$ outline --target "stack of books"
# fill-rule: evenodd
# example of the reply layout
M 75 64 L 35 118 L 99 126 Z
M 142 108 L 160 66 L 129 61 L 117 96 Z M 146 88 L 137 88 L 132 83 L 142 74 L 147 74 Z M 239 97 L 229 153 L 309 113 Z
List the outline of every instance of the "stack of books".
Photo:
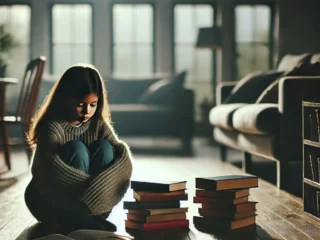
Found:
M 127 220 L 125 220 L 125 224 L 126 228 L 135 229 L 145 231 L 173 228 L 188 227 L 189 225 L 189 220 L 187 220 L 188 207 L 180 207 L 180 201 L 184 200 L 188 200 L 188 195 L 186 192 L 186 181 L 131 181 L 131 186 L 135 200 L 136 201 L 124 201 L 124 209 L 128 209 Z
M 256 211 L 256 206 L 257 202 L 249 201 L 249 190 L 254 187 L 258 187 L 258 177 L 254 176 L 234 175 L 230 175 L 226 176 L 222 176 L 203 178 L 196 178 L 196 191 L 193 202 L 201 204 L 201 208 L 198 209 L 200 216 L 193 216 L 193 222 L 196 228 L 200 230 L 211 230 L 228 231 L 256 224 L 255 223 Z

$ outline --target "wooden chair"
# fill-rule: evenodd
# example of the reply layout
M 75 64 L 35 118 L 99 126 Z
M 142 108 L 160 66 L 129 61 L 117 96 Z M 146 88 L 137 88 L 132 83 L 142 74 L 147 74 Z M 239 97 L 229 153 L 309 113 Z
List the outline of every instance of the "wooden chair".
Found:
M 32 121 L 32 118 L 36 110 L 40 87 L 46 59 L 46 58 L 42 56 L 33 60 L 27 65 L 22 82 L 21 90 L 16 112 L 15 116 L 4 116 L 0 121 L 0 126 L 2 145 L 4 152 L 5 162 L 9 170 L 11 169 L 10 152 L 10 145 L 24 145 L 27 151 L 29 163 L 30 165 L 31 156 L 31 152 L 25 135 L 29 130 L 30 125 Z M 23 137 L 22 141 L 10 141 L 8 134 L 8 124 L 15 124 L 20 125 L 23 133 Z

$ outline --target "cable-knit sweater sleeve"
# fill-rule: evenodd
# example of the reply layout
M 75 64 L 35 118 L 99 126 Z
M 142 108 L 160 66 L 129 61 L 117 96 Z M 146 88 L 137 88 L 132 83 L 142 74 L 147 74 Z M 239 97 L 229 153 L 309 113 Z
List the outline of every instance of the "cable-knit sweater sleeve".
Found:
M 122 141 L 118 139 L 111 125 L 105 122 L 100 121 L 98 124 L 98 137 L 106 139 L 112 144 L 115 149 L 115 156 L 114 163 L 108 168 L 95 177 L 90 183 L 82 198 L 84 202 L 88 207 L 93 215 L 97 214 L 101 211 L 101 207 L 103 207 L 105 212 L 109 211 L 122 199 L 128 188 L 130 183 L 130 179 L 132 174 L 132 158 L 131 153 L 127 144 Z

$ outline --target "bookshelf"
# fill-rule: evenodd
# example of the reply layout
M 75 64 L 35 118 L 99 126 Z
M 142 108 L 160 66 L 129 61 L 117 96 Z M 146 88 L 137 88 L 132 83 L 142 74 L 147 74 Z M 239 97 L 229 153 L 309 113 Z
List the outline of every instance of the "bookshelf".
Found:
M 303 134 L 303 195 L 304 211 L 308 214 L 318 219 L 320 218 L 320 103 L 316 102 L 302 101 L 302 112 Z

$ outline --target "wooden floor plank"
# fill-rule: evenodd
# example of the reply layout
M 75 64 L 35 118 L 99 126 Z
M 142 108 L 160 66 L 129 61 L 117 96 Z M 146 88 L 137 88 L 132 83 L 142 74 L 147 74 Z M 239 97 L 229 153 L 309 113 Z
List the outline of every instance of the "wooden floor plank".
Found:
M 234 174 L 244 174 L 241 170 L 229 164 L 218 161 L 218 150 L 211 147 L 199 146 L 196 149 L 196 157 L 189 157 L 140 155 L 134 154 L 134 159 L 133 163 L 134 169 L 132 179 L 156 179 L 187 180 L 187 191 L 189 195 L 189 200 L 183 203 L 190 208 L 187 215 L 190 222 L 189 229 L 179 229 L 151 232 L 142 232 L 125 229 L 124 222 L 126 218 L 126 212 L 123 208 L 123 203 L 121 202 L 114 208 L 108 220 L 116 224 L 120 233 L 128 232 L 135 236 L 137 240 L 153 239 L 158 240 L 162 239 L 187 240 L 237 239 L 256 240 L 264 239 L 266 240 L 273 239 L 319 239 L 320 234 L 319 230 L 320 226 L 319 222 L 308 216 L 303 213 L 302 204 L 302 200 L 287 193 L 276 189 L 273 185 L 259 179 L 259 188 L 251 189 L 251 194 L 250 199 L 258 201 L 257 208 L 258 215 L 256 220 L 257 226 L 249 232 L 245 233 L 245 229 L 240 230 L 245 234 L 242 237 L 239 232 L 230 232 L 223 236 L 221 234 L 205 232 L 195 228 L 192 221 L 192 216 L 198 216 L 198 209 L 200 205 L 193 203 L 193 197 L 195 193 L 195 177 L 201 177 Z M 30 175 L 7 184 L 0 184 L 0 239 L 11 240 L 11 239 L 24 240 L 29 240 L 34 232 L 39 226 L 36 221 L 29 212 L 24 202 L 24 189 L 30 179 Z M 132 199 L 132 190 L 129 190 L 125 196 L 124 200 Z

